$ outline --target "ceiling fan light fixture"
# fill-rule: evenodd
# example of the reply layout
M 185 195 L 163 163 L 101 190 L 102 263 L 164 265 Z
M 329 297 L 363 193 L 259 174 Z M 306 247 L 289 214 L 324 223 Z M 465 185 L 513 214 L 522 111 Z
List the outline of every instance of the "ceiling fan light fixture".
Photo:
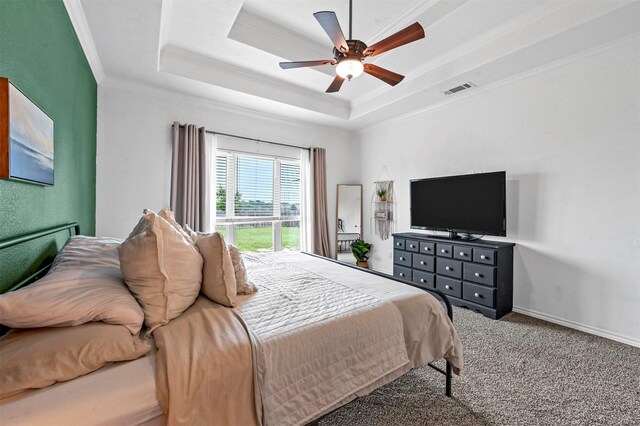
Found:
M 338 63 L 336 67 L 336 72 L 340 77 L 349 79 L 349 80 L 362 74 L 364 67 L 362 63 L 359 59 L 355 58 L 345 58 Z

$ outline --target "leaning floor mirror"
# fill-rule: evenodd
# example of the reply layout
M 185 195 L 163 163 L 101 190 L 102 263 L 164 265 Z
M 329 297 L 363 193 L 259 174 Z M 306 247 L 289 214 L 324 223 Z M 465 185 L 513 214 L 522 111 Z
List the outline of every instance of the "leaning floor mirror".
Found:
M 351 251 L 351 243 L 361 238 L 362 232 L 362 185 L 358 184 L 337 184 L 336 224 L 336 259 L 343 262 L 350 263 L 355 263 L 356 261 Z

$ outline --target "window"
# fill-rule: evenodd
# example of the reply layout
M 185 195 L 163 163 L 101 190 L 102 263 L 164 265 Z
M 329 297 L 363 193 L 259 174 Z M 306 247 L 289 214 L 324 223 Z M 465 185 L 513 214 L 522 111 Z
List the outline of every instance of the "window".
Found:
M 236 245 L 242 251 L 261 251 L 300 250 L 300 161 L 289 159 L 218 151 L 216 159 L 216 231 L 223 234 L 227 242 Z

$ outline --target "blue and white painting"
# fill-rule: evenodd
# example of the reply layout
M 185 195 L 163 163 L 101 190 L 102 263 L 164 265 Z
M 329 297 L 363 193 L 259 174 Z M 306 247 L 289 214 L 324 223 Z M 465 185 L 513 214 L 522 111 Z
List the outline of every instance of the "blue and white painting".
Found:
M 9 173 L 11 177 L 50 185 L 54 184 L 54 124 L 52 120 L 20 91 L 10 84 L 9 89 L 10 140 L 9 155 Z

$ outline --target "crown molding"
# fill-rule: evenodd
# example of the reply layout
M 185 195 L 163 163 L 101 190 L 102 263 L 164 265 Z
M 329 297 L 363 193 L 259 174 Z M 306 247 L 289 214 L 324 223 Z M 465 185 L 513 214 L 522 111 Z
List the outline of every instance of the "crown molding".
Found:
M 341 126 L 334 126 L 326 124 L 320 124 L 316 122 L 268 112 L 263 110 L 258 110 L 231 104 L 205 97 L 191 95 L 178 91 L 136 80 L 123 76 L 108 76 L 103 82 L 100 87 L 101 90 L 111 88 L 152 97 L 172 102 L 182 102 L 206 108 L 210 108 L 218 111 L 241 115 L 251 118 L 275 123 L 288 126 L 321 129 L 327 129 L 345 134 L 353 134 L 353 129 Z
M 403 12 L 374 34 L 366 41 L 367 45 L 377 42 L 389 36 L 411 24 L 421 15 L 439 3 L 444 3 L 445 0 L 429 0 L 427 1 L 417 1 Z M 446 0 L 449 6 L 453 6 L 453 10 L 469 0 Z
M 157 70 L 161 69 L 160 68 L 161 50 L 166 46 L 168 42 L 171 23 L 171 16 L 173 8 L 173 0 L 162 0 L 160 26 L 158 39 L 157 58 Z
M 588 7 L 577 2 L 550 2 L 544 3 L 508 21 L 501 25 L 422 66 L 406 76 L 403 82 L 404 88 L 414 85 L 424 88 L 424 83 L 429 82 L 430 87 L 444 84 L 450 80 L 463 82 L 469 79 L 463 76 L 467 71 L 515 53 L 532 46 L 604 17 L 611 13 L 615 13 L 626 7 L 637 8 L 638 3 L 633 1 L 623 2 L 600 2 L 592 4 Z M 396 90 L 391 97 L 387 88 L 381 87 L 352 100 L 352 119 L 365 116 L 408 97 L 410 95 L 402 95 L 402 90 Z M 448 68 L 458 69 L 457 75 L 449 75 L 445 81 L 432 77 L 438 74 L 438 69 Z M 541 25 L 545 26 L 545 31 L 538 31 Z M 382 98 L 387 94 L 387 100 Z
M 475 97 L 480 96 L 518 81 L 526 79 L 561 67 L 607 51 L 633 46 L 640 46 L 640 34 L 636 33 L 625 37 L 582 51 L 535 68 L 481 87 L 477 87 L 454 96 L 446 98 L 439 102 L 416 109 L 408 113 L 400 115 L 368 125 L 363 123 L 355 127 L 356 133 L 361 136 L 370 131 L 377 131 L 390 124 L 398 124 L 420 115 L 455 103 L 462 102 Z M 362 121 L 366 120 L 366 116 L 362 116 Z
M 99 58 L 98 53 L 85 16 L 80 0 L 62 0 L 69 17 L 93 74 L 98 85 L 105 79 L 105 74 Z
M 479 36 L 474 38 L 454 49 L 428 62 L 416 69 L 405 75 L 404 84 L 409 83 L 410 81 L 452 62 L 501 39 L 508 36 L 513 32 L 526 26 L 562 8 L 567 7 L 567 4 L 562 2 L 552 2 L 550 3 L 544 3 L 525 13 L 516 17 L 493 29 Z M 353 106 L 355 106 L 377 97 L 386 91 L 384 86 L 354 99 Z
M 350 112 L 350 102 L 337 98 L 329 97 L 324 94 L 302 87 L 223 61 L 173 46 L 169 45 L 161 51 L 160 71 L 166 72 L 210 84 L 298 107 L 337 118 L 348 120 Z

